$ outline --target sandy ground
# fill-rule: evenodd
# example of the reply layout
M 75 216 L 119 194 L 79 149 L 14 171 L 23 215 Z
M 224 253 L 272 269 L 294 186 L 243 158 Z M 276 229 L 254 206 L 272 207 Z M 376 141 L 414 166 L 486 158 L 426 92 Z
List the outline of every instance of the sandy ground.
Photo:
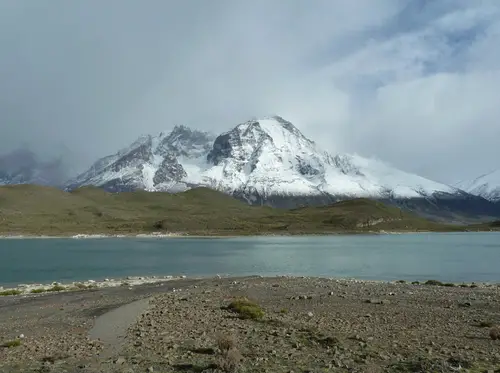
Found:
M 500 323 L 500 287 L 454 287 L 309 278 L 250 278 L 179 280 L 130 288 L 110 288 L 37 296 L 0 298 L 0 343 L 14 341 L 22 334 L 19 345 L 0 349 L 0 372 L 128 372 L 302 372 L 500 372 L 500 340 L 493 340 L 490 335 Z M 242 299 L 251 300 L 251 310 L 260 309 L 248 319 L 226 306 Z

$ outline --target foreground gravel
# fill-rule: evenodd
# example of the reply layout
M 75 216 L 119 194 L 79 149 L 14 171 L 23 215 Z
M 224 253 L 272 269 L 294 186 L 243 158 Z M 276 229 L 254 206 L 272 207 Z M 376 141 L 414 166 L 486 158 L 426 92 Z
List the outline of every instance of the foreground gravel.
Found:
M 150 372 L 371 372 L 500 372 L 500 340 L 493 340 L 490 336 L 500 324 L 500 288 L 496 286 L 470 288 L 394 283 L 377 283 L 311 278 L 253 278 L 234 279 L 181 280 L 164 284 L 127 289 L 113 289 L 53 295 L 32 299 L 0 300 L 0 343 L 24 333 L 20 346 L 0 349 L 0 372 Z M 94 324 L 95 317 L 138 299 L 150 299 L 150 307 L 131 324 L 119 348 L 103 341 L 89 340 L 88 334 Z M 226 308 L 232 301 L 245 297 L 256 304 L 264 311 L 262 319 L 244 319 Z

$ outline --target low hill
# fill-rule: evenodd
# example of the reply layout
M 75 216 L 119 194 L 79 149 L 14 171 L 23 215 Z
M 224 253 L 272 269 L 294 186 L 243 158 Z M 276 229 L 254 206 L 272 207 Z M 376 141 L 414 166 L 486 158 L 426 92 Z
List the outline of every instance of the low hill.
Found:
M 386 230 L 411 231 L 425 230 L 440 231 L 458 230 L 462 228 L 435 223 L 383 203 L 367 199 L 357 199 L 320 207 L 306 207 L 289 210 L 260 206 L 251 206 L 227 195 L 207 188 L 198 188 L 175 194 L 143 191 L 112 193 L 93 187 L 86 187 L 67 192 L 54 188 L 30 185 L 0 186 L 0 234 L 19 235 L 68 235 L 80 233 L 93 234 L 127 234 L 161 232 L 169 232 L 205 235 L 260 234 L 283 234 L 351 232 L 360 232 Z

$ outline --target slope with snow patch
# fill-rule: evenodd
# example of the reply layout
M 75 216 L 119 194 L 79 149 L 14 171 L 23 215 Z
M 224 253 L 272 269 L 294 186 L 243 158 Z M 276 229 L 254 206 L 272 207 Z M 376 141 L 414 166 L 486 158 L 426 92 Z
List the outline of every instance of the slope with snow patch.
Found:
M 482 197 L 493 202 L 500 202 L 500 169 L 491 172 L 480 176 L 475 179 L 467 181 L 463 181 L 457 184 L 456 187 L 465 191 L 471 194 Z

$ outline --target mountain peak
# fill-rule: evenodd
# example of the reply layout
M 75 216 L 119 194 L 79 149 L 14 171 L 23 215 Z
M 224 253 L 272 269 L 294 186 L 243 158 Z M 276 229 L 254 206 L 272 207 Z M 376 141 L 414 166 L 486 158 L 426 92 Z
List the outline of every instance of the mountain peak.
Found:
M 482 197 L 488 200 L 495 202 L 500 202 L 500 169 L 497 169 L 482 175 L 472 180 L 467 181 L 463 181 L 457 184 L 456 187 L 465 191 L 471 194 Z
M 110 156 L 99 161 L 98 166 L 79 177 L 75 185 L 97 185 L 115 189 L 132 188 L 168 191 L 181 188 L 191 188 L 195 186 L 205 186 L 239 196 L 253 202 L 265 201 L 276 197 L 305 196 L 329 196 L 328 198 L 344 198 L 348 196 L 382 198 L 389 190 L 394 197 L 414 197 L 429 196 L 436 192 L 454 194 L 454 190 L 447 186 L 397 170 L 374 161 L 347 155 L 331 155 L 317 147 L 315 143 L 304 136 L 298 128 L 282 117 L 274 115 L 247 121 L 216 137 L 210 134 L 181 125 L 175 126 L 169 134 L 153 137 L 148 137 L 126 155 Z

